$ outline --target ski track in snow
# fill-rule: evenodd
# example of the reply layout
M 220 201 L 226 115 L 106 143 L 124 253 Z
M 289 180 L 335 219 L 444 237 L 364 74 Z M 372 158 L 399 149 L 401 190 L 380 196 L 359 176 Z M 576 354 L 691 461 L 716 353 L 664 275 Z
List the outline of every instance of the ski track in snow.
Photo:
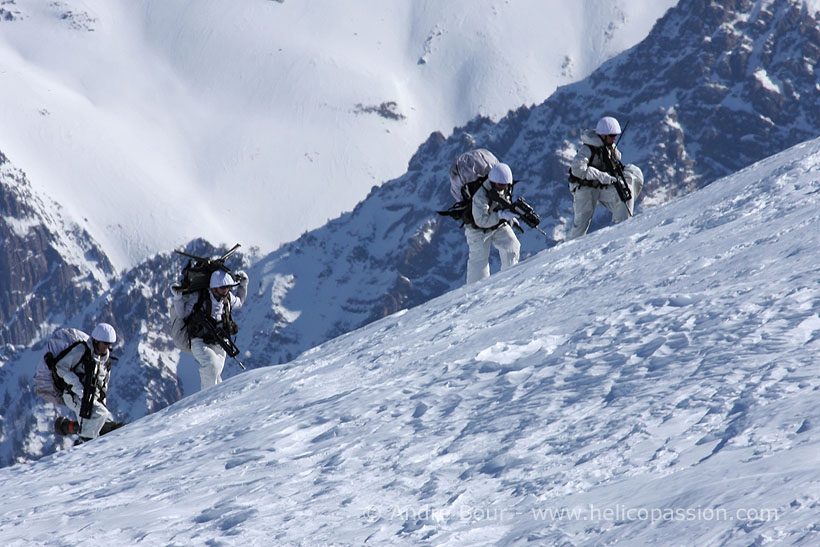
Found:
M 820 377 L 814 362 L 820 329 L 816 266 L 820 141 L 814 141 L 760 163 L 689 196 L 535 256 L 512 269 L 323 344 L 286 365 L 250 371 L 93 442 L 36 462 L 0 470 L 0 544 L 244 545 L 389 544 L 547 544 L 588 545 L 619 541 L 629 544 L 747 544 L 786 540 L 796 543 L 815 534 L 820 481 L 815 471 Z M 543 508 L 592 507 L 676 507 L 703 510 L 776 509 L 778 520 L 655 522 L 637 519 L 538 519 L 533 512 Z

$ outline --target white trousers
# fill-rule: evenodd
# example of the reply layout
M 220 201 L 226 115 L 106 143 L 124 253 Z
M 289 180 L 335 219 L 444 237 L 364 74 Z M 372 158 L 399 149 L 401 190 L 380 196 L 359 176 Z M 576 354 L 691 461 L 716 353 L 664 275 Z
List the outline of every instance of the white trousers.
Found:
M 567 241 L 580 237 L 586 234 L 592 219 L 596 207 L 599 203 L 604 206 L 611 212 L 613 223 L 617 224 L 629 218 L 633 212 L 635 201 L 640 193 L 643 185 L 643 176 L 640 170 L 636 166 L 629 164 L 624 170 L 632 196 L 628 202 L 622 202 L 614 186 L 608 185 L 602 188 L 598 188 L 577 185 L 577 189 L 573 193 L 573 201 L 574 215 L 573 224 L 566 238 Z
M 225 351 L 217 344 L 207 344 L 200 338 L 191 338 L 191 352 L 200 365 L 199 371 L 200 373 L 201 389 L 213 386 L 222 381 L 221 376 L 226 357 Z
M 112 421 L 112 416 L 108 409 L 98 401 L 95 400 L 92 409 L 92 415 L 89 419 L 80 418 L 80 410 L 82 402 L 82 394 L 78 395 L 73 395 L 68 391 L 63 393 L 62 400 L 64 405 L 73 411 L 81 425 L 79 435 L 84 438 L 93 439 L 99 436 L 101 429 L 106 421 Z
M 520 254 L 520 244 L 510 226 L 505 224 L 495 230 L 489 231 L 478 230 L 465 225 L 465 234 L 469 250 L 467 265 L 467 276 L 466 283 L 472 283 L 490 276 L 489 259 L 492 244 L 499 252 L 501 263 L 501 269 L 503 270 L 518 263 Z

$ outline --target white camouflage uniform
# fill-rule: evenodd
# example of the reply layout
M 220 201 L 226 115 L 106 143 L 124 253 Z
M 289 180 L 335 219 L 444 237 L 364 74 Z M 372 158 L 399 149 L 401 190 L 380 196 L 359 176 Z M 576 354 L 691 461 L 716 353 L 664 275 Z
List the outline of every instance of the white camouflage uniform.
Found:
M 67 388 L 62 395 L 62 403 L 76 414 L 81 425 L 79 434 L 82 438 L 91 439 L 98 437 L 101 429 L 106 422 L 112 420 L 112 415 L 104 404 L 110 376 L 109 351 L 102 355 L 95 354 L 91 339 L 87 334 L 72 329 L 84 338 L 85 342 L 77 345 L 55 364 L 56 374 L 67 384 Z M 83 383 L 79 375 L 84 373 L 84 365 L 80 361 L 87 350 L 93 359 L 97 378 L 91 417 L 84 419 L 79 417 L 84 391 Z M 55 356 L 59 349 L 55 353 L 50 344 L 49 349 Z
M 643 186 L 643 176 L 639 168 L 633 165 L 625 165 L 624 172 L 633 197 L 625 204 L 620 198 L 614 185 L 615 177 L 605 171 L 602 159 L 596 154 L 590 163 L 591 150 L 589 146 L 602 147 L 604 143 L 598 134 L 591 130 L 581 135 L 581 143 L 588 146 L 581 146 L 571 165 L 571 171 L 573 175 L 588 182 L 588 184 L 570 183 L 570 190 L 573 196 L 574 220 L 566 240 L 576 239 L 586 234 L 596 207 L 599 203 L 607 208 L 612 214 L 612 221 L 617 224 L 628 218 L 634 210 L 634 204 Z M 621 161 L 621 152 L 613 145 L 611 151 L 612 158 L 616 161 Z
M 490 276 L 489 259 L 491 245 L 498 249 L 500 257 L 502 271 L 518 263 L 520 252 L 520 244 L 510 225 L 498 216 L 498 205 L 490 202 L 487 192 L 493 188 L 488 178 L 472 198 L 472 212 L 474 220 L 479 229 L 465 225 L 465 234 L 469 248 L 466 283 L 472 283 Z
M 192 337 L 190 341 L 190 350 L 200 366 L 199 370 L 202 389 L 213 386 L 222 381 L 221 376 L 227 355 L 224 349 L 217 343 L 206 343 L 202 338 Z M 184 296 L 179 292 L 175 292 L 172 288 L 174 312 L 178 318 L 186 318 L 193 312 L 199 296 L 197 293 Z M 226 298 L 230 302 L 231 310 L 235 310 L 241 308 L 246 298 L 248 283 L 248 277 L 243 271 L 236 274 L 240 279 L 236 295 L 229 292 Z M 207 288 L 207 295 L 211 302 L 211 317 L 219 323 L 222 319 L 224 302 L 215 298 L 211 290 Z

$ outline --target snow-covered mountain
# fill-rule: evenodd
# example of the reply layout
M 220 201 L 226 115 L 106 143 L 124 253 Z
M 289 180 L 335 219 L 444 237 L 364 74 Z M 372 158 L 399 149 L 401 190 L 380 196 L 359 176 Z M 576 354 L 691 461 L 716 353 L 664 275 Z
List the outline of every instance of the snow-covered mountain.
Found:
M 65 218 L 60 207 L 52 201 L 37 195 L 33 190 L 23 171 L 17 170 L 0 151 L 0 210 L 2 217 L 0 224 L 0 331 L 0 346 L 29 343 L 50 332 L 52 322 L 58 322 L 72 316 L 85 307 L 89 300 L 108 289 L 114 274 L 110 263 L 93 238 L 79 226 Z
M 0 543 L 11 547 L 36 544 L 177 545 L 614 545 L 810 545 L 816 543 L 820 484 L 816 467 L 820 410 L 820 291 L 816 253 L 820 240 L 820 138 L 798 145 L 684 197 L 646 211 L 625 223 L 539 253 L 508 271 L 385 318 L 312 349 L 287 365 L 249 371 L 87 444 L 33 462 L 0 469 Z
M 606 60 L 637 43 L 676 0 L 612 0 L 604 3 L 532 0 L 449 2 L 422 0 L 271 1 L 267 0 L 2 0 L 0 13 L 0 149 L 29 176 L 33 188 L 62 204 L 69 219 L 81 224 L 101 245 L 118 271 L 200 236 L 214 242 L 242 241 L 267 253 L 351 209 L 372 187 L 403 173 L 409 157 L 433 130 L 447 131 L 481 114 L 498 120 L 511 109 L 544 101 L 558 86 L 584 78 Z
M 782 0 L 740 5 L 732 9 L 700 0 L 688 0 L 668 13 L 641 44 L 606 64 L 587 80 L 562 88 L 540 106 L 519 108 L 498 123 L 480 117 L 447 138 L 435 132 L 413 157 L 406 174 L 375 189 L 356 209 L 270 254 L 237 256 L 234 265 L 249 269 L 252 281 L 250 299 L 240 315 L 239 346 L 247 351 L 242 358 L 251 368 L 288 362 L 307 349 L 391 313 L 414 306 L 462 285 L 467 248 L 457 224 L 432 212 L 450 205 L 445 173 L 456 155 L 475 145 L 487 146 L 513 166 L 520 192 L 537 208 L 552 241 L 531 230 L 522 237 L 525 258 L 560 241 L 572 211 L 564 177 L 577 132 L 606 112 L 632 121 L 622 144 L 626 157 L 641 166 L 649 178 L 644 204 L 657 203 L 707 183 L 767 154 L 760 144 L 763 135 L 771 152 L 820 133 L 820 122 L 815 107 L 819 82 L 814 71 L 820 50 L 816 17 L 806 10 L 807 4 Z M 193 361 L 174 352 L 167 334 L 167 289 L 184 262 L 166 251 L 109 281 L 110 291 L 87 294 L 74 315 L 52 318 L 50 325 L 70 323 L 88 328 L 102 318 L 116 325 L 123 338 L 118 374 L 123 381 L 112 386 L 112 406 L 121 418 L 132 420 L 166 406 L 198 388 Z M 0 424 L 1 464 L 34 458 L 53 449 L 47 425 L 55 410 L 34 404 L 29 381 L 40 352 L 36 321 L 26 338 L 6 347 L 1 380 L 7 409 Z M 202 255 L 217 251 L 201 240 L 188 248 Z M 784 92 L 759 87 L 763 73 Z M 229 363 L 224 375 L 231 376 L 239 370 Z M 699 79 L 673 78 L 698 73 Z M 596 226 L 607 223 L 601 215 Z M 629 76 L 640 71 L 644 78 Z
M 66 321 L 83 312 L 89 304 L 110 288 L 116 276 L 111 265 L 101 248 L 85 230 L 65 217 L 59 205 L 33 191 L 25 173 L 18 169 L 0 152 L 0 300 L 0 390 L 3 402 L 0 414 L 0 466 L 54 450 L 52 436 L 33 433 L 40 429 L 35 409 L 42 406 L 32 389 L 33 367 L 39 357 L 26 350 L 27 346 L 43 347 L 41 342 Z
M 259 233 L 281 242 L 353 205 L 384 173 L 400 171 L 411 151 L 433 129 L 451 127 L 481 113 L 497 117 L 513 107 L 540 100 L 558 85 L 585 76 L 601 62 L 638 41 L 673 1 L 617 0 L 603 7 L 558 3 L 471 3 L 469 12 L 452 3 L 350 3 L 196 2 L 131 2 L 7 0 L 0 5 L 0 150 L 8 154 L 0 185 L 2 212 L 1 319 L 0 393 L 6 402 L 0 420 L 0 466 L 42 454 L 49 437 L 32 438 L 39 411 L 30 391 L 30 373 L 39 356 L 41 339 L 55 328 L 70 323 L 88 329 L 99 319 L 115 324 L 123 339 L 120 374 L 134 381 L 113 389 L 113 406 L 125 417 L 134 418 L 169 404 L 197 387 L 193 365 L 171 351 L 166 335 L 164 288 L 175 278 L 181 265 L 167 248 L 194 235 L 243 242 L 251 260 L 260 250 L 252 245 Z M 308 336 L 269 359 L 302 351 Z M 201 241 L 187 246 L 204 254 L 216 249 Z M 273 138 L 278 141 L 260 151 L 247 148 Z M 147 254 L 154 255 L 128 270 L 122 267 Z M 224 197 L 241 197 L 241 204 L 223 204 Z M 351 329 L 349 320 L 339 319 L 339 332 Z M 249 177 L 254 169 L 266 172 L 264 177 Z M 259 314 L 279 316 L 282 307 Z M 345 184 L 326 184 L 342 175 Z M 310 200 L 291 193 L 306 191 Z
M 666 14 L 643 42 L 608 63 L 581 82 L 561 88 L 541 105 L 517 110 L 497 123 L 479 118 L 447 138 L 435 132 L 411 159 L 406 175 L 376 188 L 355 210 L 264 257 L 251 272 L 261 283 L 255 297 L 266 303 L 247 319 L 253 326 L 240 335 L 244 346 L 255 348 L 250 361 L 258 365 L 285 362 L 314 345 L 388 314 L 420 303 L 463 284 L 467 250 L 459 224 L 432 212 L 451 205 L 447 172 L 457 155 L 475 146 L 487 147 L 512 167 L 514 176 L 522 181 L 516 188 L 541 215 L 543 228 L 553 236 L 549 241 L 533 230 L 521 237 L 524 257 L 560 242 L 573 214 L 566 179 L 568 162 L 574 154 L 580 129 L 592 126 L 601 114 L 613 114 L 630 123 L 621 145 L 626 161 L 640 165 L 647 177 L 642 209 L 707 184 L 773 152 L 820 134 L 820 74 L 813 70 L 820 60 L 820 18 L 808 13 L 801 2 L 785 0 L 741 5 L 733 9 L 703 0 L 685 0 Z M 760 84 L 763 75 L 783 88 L 781 93 Z M 600 211 L 595 226 L 610 222 Z

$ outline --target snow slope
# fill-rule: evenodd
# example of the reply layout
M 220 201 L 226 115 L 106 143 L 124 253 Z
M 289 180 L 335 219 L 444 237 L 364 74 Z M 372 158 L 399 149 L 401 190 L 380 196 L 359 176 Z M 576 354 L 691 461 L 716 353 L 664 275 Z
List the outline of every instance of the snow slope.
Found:
M 820 141 L 799 145 L 680 199 L 652 209 L 624 223 L 537 254 L 512 269 L 327 342 L 286 365 L 249 371 L 188 398 L 96 441 L 34 462 L 0 469 L 0 543 L 7 545 L 53 544 L 240 545 L 402 544 L 475 545 L 564 544 L 692 545 L 811 544 L 817 541 L 816 513 L 820 502 L 820 477 L 816 471 L 820 390 L 816 356 L 820 339 L 820 305 L 816 256 L 820 198 Z
M 463 284 L 466 247 L 459 225 L 432 212 L 453 203 L 443 182 L 454 157 L 473 146 L 487 147 L 509 164 L 524 183 L 517 188 L 542 216 L 541 226 L 551 237 L 529 230 L 520 236 L 524 258 L 561 240 L 573 209 L 565 178 L 568 160 L 574 156 L 579 128 L 589 126 L 591 113 L 610 113 L 631 124 L 621 146 L 627 160 L 641 166 L 647 179 L 637 211 L 717 180 L 767 156 L 820 134 L 820 114 L 814 101 L 820 81 L 813 67 L 820 63 L 820 26 L 801 0 L 769 0 L 759 3 L 715 3 L 710 0 L 685 0 L 669 10 L 640 44 L 605 63 L 586 79 L 563 87 L 538 106 L 517 108 L 498 122 L 478 117 L 446 138 L 437 131 L 416 151 L 404 175 L 375 188 L 351 211 L 264 256 L 246 245 L 229 266 L 250 271 L 252 297 L 241 312 L 238 345 L 249 368 L 288 362 L 305 350 L 399 310 L 413 307 Z M 118 378 L 107 402 L 124 419 L 135 420 L 199 389 L 196 361 L 173 350 L 167 332 L 168 288 L 185 262 L 167 249 L 114 276 L 109 267 L 104 277 L 109 291 L 76 293 L 76 278 L 59 272 L 87 270 L 88 255 L 107 260 L 96 241 L 80 228 L 72 227 L 92 254 L 65 256 L 41 213 L 21 214 L 17 187 L 25 178 L 18 169 L 6 169 L 21 176 L 0 176 L 0 239 L 6 238 L 0 257 L 0 339 L 9 342 L 0 349 L 0 398 L 6 403 L 0 420 L 0 466 L 37 458 L 56 449 L 50 429 L 39 427 L 55 409 L 37 402 L 29 382 L 42 350 L 36 343 L 59 325 L 72 325 L 90 330 L 99 320 L 112 323 L 120 336 Z M 211 256 L 218 250 L 201 239 L 186 245 L 192 253 Z M 610 223 L 602 207 L 593 222 L 593 230 Z M 229 364 L 222 377 L 238 374 L 240 368 Z M 42 213 L 64 219 L 61 210 L 49 208 Z
M 26 174 L 36 190 L 63 204 L 70 218 L 81 223 L 102 246 L 118 270 L 201 236 L 215 243 L 240 241 L 268 252 L 354 207 L 371 187 L 402 174 L 411 155 L 433 130 L 448 130 L 482 114 L 498 119 L 511 109 L 545 100 L 558 86 L 584 78 L 606 60 L 639 42 L 675 0 L 617 0 L 607 3 L 478 0 L 473 2 L 288 1 L 167 0 L 4 0 L 0 21 L 0 149 Z
M 820 23 L 802 10 L 799 0 L 781 0 L 761 3 L 717 4 L 709 0 L 685 0 L 668 12 L 641 43 L 605 64 L 586 79 L 563 87 L 540 105 L 520 108 L 496 123 L 480 117 L 446 137 L 436 132 L 417 150 L 405 174 L 374 189 L 351 213 L 345 214 L 254 262 L 250 272 L 253 297 L 242 313 L 239 347 L 254 349 L 247 362 L 252 366 L 287 362 L 306 349 L 400 309 L 412 307 L 463 284 L 467 250 L 460 224 L 432 213 L 452 205 L 447 174 L 456 156 L 474 147 L 485 147 L 511 166 L 515 177 L 523 182 L 515 189 L 541 214 L 541 227 L 550 237 L 526 229 L 520 236 L 523 257 L 563 240 L 572 220 L 572 198 L 566 182 L 568 164 L 576 154 L 580 129 L 594 125 L 598 113 L 611 113 L 630 125 L 620 145 L 625 161 L 640 166 L 646 178 L 637 212 L 710 183 L 777 152 L 820 134 L 820 111 L 816 107 L 820 80 L 810 67 L 820 63 Z M 765 93 L 754 74 L 764 72 L 784 89 L 782 93 Z M 611 216 L 602 206 L 593 220 L 592 230 L 611 224 Z

